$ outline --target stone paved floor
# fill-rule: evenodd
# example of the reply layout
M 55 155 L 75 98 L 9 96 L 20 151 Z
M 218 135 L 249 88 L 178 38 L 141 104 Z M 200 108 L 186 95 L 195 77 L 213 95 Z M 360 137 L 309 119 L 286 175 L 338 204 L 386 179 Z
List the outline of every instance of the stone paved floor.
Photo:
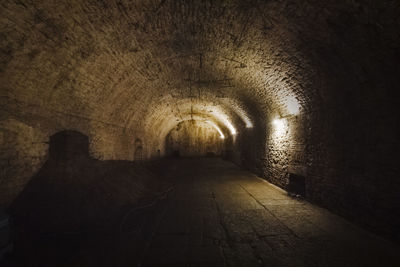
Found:
M 400 250 L 398 246 L 366 232 L 338 216 L 307 202 L 291 198 L 285 192 L 250 173 L 240 169 L 231 163 L 217 159 L 181 159 L 172 161 L 167 172 L 175 184 L 175 190 L 170 197 L 167 210 L 154 235 L 144 258 L 144 266 L 400 266 Z

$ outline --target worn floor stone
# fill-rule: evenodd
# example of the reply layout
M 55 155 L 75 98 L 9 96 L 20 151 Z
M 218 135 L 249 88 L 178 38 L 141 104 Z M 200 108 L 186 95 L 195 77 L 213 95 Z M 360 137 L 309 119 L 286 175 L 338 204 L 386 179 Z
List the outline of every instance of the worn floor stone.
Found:
M 292 198 L 284 191 L 248 172 L 240 169 L 231 163 L 217 159 L 172 159 L 167 175 L 175 184 L 175 190 L 169 200 L 167 211 L 159 226 L 145 255 L 144 266 L 400 266 L 399 247 L 367 232 L 324 209 L 311 204 L 306 201 Z

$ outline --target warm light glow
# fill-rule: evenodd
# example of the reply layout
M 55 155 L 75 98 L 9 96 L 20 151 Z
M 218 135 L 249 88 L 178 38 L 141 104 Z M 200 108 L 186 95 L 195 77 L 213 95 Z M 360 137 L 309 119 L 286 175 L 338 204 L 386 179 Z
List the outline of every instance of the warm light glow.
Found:
M 244 109 L 239 106 L 236 106 L 235 109 L 237 113 L 245 124 L 246 126 L 246 128 L 253 128 L 253 124 L 249 117 L 247 113 Z
M 236 113 L 241 119 L 245 124 L 246 128 L 253 128 L 253 124 L 247 115 L 245 111 L 241 108 L 237 106 L 237 107 L 234 108 L 236 112 Z
M 232 135 L 236 135 L 237 133 L 236 129 L 235 129 L 230 121 L 228 116 L 218 108 L 216 107 L 212 108 L 213 111 L 212 114 L 228 128 Z
M 205 121 L 214 127 L 218 132 L 220 134 L 220 138 L 222 139 L 226 138 L 225 137 L 221 130 L 214 122 L 210 121 Z
M 253 124 L 249 121 L 247 122 L 246 123 L 246 128 L 253 128 Z
M 245 111 L 240 103 L 240 102 L 230 99 L 225 98 L 223 99 L 224 103 L 225 103 L 230 106 L 241 119 L 245 124 L 246 128 L 253 128 L 253 124 L 247 112 Z
M 295 97 L 291 96 L 287 96 L 285 102 L 286 102 L 286 106 L 288 110 L 291 115 L 295 115 L 299 114 L 301 106 L 300 105 L 298 101 Z
M 282 119 L 277 119 L 273 120 L 273 123 L 277 128 L 282 127 L 283 127 L 284 124 Z
M 285 123 L 286 125 L 286 120 L 282 118 L 283 119 L 275 119 L 272 121 L 272 125 L 273 123 L 275 129 L 275 133 L 276 135 L 280 135 L 284 134 L 286 126 Z

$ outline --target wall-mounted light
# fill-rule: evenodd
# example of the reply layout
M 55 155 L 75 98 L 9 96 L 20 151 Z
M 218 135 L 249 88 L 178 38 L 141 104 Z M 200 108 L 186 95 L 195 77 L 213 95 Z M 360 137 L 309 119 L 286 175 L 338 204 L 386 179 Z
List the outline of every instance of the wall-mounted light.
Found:
M 284 118 L 277 118 L 273 120 L 272 123 L 274 127 L 274 133 L 279 136 L 285 133 L 285 130 L 287 126 L 286 119 Z
M 301 106 L 296 98 L 292 96 L 287 96 L 285 100 L 287 109 L 290 114 L 293 115 L 297 115 L 301 112 L 300 111 Z
M 213 126 L 218 132 L 220 134 L 220 138 L 222 139 L 226 138 L 225 137 L 222 131 L 221 130 L 214 122 L 207 120 L 206 122 Z
M 237 133 L 236 129 L 235 128 L 232 124 L 228 115 L 222 111 L 219 107 L 215 107 L 215 106 L 211 108 L 212 110 L 213 116 L 218 119 L 218 121 L 222 122 L 223 125 L 227 127 L 232 135 L 236 135 Z
M 284 120 L 286 120 L 282 118 L 280 119 L 274 119 L 272 123 L 273 123 L 273 125 L 277 128 L 282 128 L 284 125 Z
M 272 123 L 274 124 L 272 125 L 276 125 L 274 126 L 278 127 L 282 125 L 282 119 L 274 119 Z

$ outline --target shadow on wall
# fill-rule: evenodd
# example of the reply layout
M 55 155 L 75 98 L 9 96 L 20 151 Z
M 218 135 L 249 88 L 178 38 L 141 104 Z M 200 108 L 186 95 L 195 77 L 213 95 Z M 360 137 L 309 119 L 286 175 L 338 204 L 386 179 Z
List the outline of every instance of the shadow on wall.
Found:
M 14 249 L 13 255 L 19 266 L 123 266 L 136 263 L 140 255 L 140 251 L 144 248 L 145 240 L 151 232 L 152 226 L 157 220 L 153 211 L 162 208 L 163 201 L 159 201 L 165 194 L 168 185 L 158 179 L 158 175 L 153 170 L 163 168 L 155 165 L 162 163 L 152 162 L 139 164 L 126 161 L 101 161 L 90 158 L 89 153 L 89 140 L 87 136 L 75 131 L 62 131 L 50 137 L 49 159 L 27 185 L 22 192 L 12 204 L 9 210 L 13 219 Z M 128 256 L 122 255 L 118 245 L 127 241 L 134 246 Z M 142 233 L 137 235 L 122 234 L 126 229 L 130 233 Z

